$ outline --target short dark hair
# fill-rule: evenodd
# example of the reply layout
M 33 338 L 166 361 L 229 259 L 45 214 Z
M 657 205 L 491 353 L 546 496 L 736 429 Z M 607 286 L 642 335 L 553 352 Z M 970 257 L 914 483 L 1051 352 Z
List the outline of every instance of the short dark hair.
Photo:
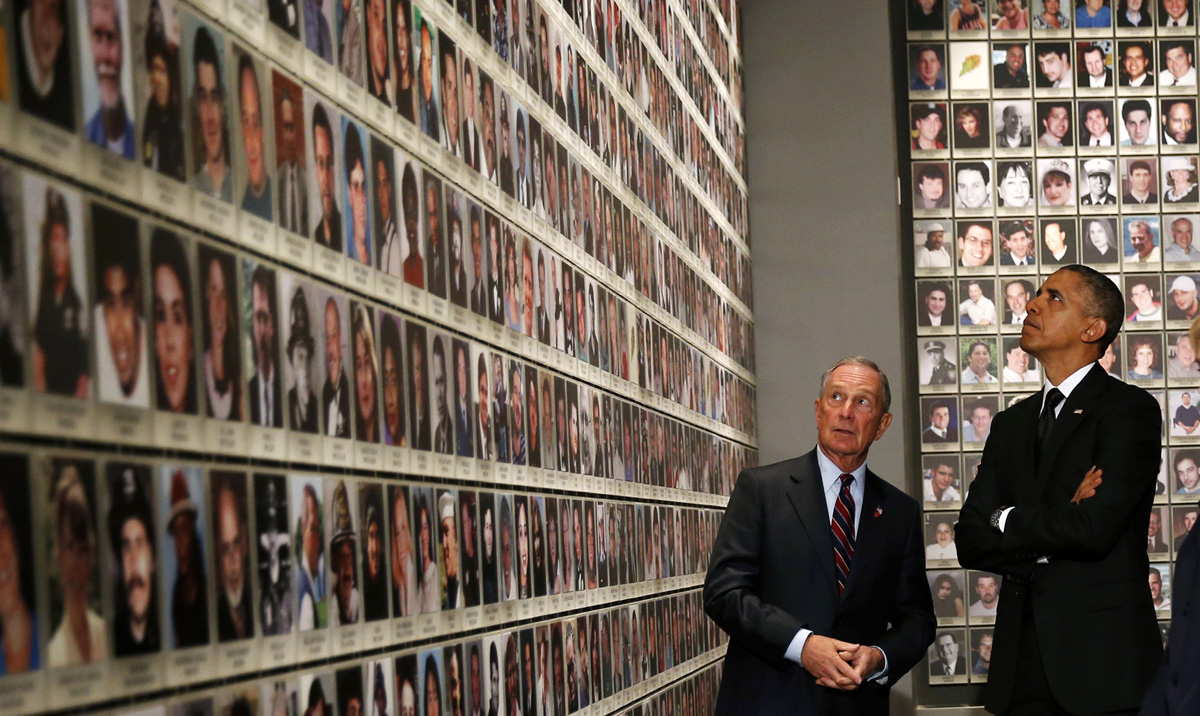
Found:
M 976 161 L 960 163 L 956 165 L 956 177 L 960 175 L 963 171 L 976 171 L 980 173 L 986 185 L 991 182 L 990 170 L 986 162 Z
M 1090 295 L 1090 300 L 1086 301 L 1086 310 L 1095 318 L 1100 318 L 1106 322 L 1106 332 L 1097 345 L 1101 354 L 1114 342 L 1121 329 L 1124 316 L 1124 300 L 1121 292 L 1110 278 L 1090 267 L 1078 263 L 1061 267 L 1060 271 L 1069 271 L 1079 276 Z
M 366 174 L 366 167 L 360 134 L 356 125 L 352 122 L 347 122 L 345 137 L 344 164 L 344 172 L 348 183 L 350 180 L 350 176 L 356 164 L 360 165 Z
M 945 173 L 939 165 L 935 164 L 926 164 L 918 171 L 918 184 L 928 179 L 936 179 L 945 182 L 946 177 Z
M 329 137 L 332 145 L 333 134 L 326 110 L 322 103 L 317 103 L 313 108 L 312 128 L 314 140 L 318 129 L 323 129 Z
M 1130 174 L 1137 170 L 1141 169 L 1153 174 L 1153 173 L 1148 162 L 1142 159 L 1138 159 L 1130 162 L 1128 166 L 1128 170 Z
M 1100 102 L 1086 102 L 1080 108 L 1080 115 L 1086 119 L 1087 115 L 1094 110 L 1099 110 L 1106 119 L 1111 119 L 1111 113 L 1106 103 Z
M 1152 115 L 1152 109 L 1150 104 L 1147 100 L 1138 98 L 1139 99 L 1131 99 L 1125 102 L 1121 109 L 1122 121 L 1128 121 L 1129 115 L 1134 111 L 1141 110 L 1145 112 L 1148 116 Z

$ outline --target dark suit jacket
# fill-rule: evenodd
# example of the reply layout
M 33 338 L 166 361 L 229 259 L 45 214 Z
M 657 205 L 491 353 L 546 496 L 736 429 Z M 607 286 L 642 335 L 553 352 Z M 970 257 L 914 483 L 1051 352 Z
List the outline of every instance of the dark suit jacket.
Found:
M 944 676 L 944 662 L 940 659 L 928 661 L 928 668 L 930 676 L 933 678 Z M 966 660 L 965 657 L 959 656 L 954 667 L 953 675 L 968 675 Z
M 1147 392 L 1110 377 L 1096 364 L 1063 404 L 1035 472 L 1034 445 L 1042 397 L 1040 392 L 997 415 L 955 532 L 961 566 L 1004 575 L 985 705 L 991 713 L 1005 714 L 1016 691 L 1023 613 L 1032 613 L 1048 686 L 1056 701 L 1081 714 L 1137 708 L 1161 657 L 1161 642 L 1145 580 L 1147 572 L 1146 533 L 1158 468 L 1161 416 L 1157 402 Z M 1082 478 L 1094 464 L 1105 472 L 1095 496 L 1077 505 L 1070 502 Z M 1002 534 L 990 526 L 990 516 L 1001 506 L 1013 506 Z
M 932 326 L 932 321 L 928 312 L 922 308 L 918 312 L 918 326 Z M 943 312 L 941 323 L 942 326 L 955 326 L 955 316 L 951 314 Z
M 261 424 L 261 415 L 262 407 L 260 403 L 260 374 L 256 373 L 248 383 L 247 390 L 250 400 L 251 422 L 257 425 Z M 272 385 L 274 398 L 270 423 L 270 427 L 283 427 L 282 412 L 282 402 L 280 398 L 279 375 L 277 370 L 273 373 Z
M 815 450 L 798 458 L 741 472 L 714 545 L 704 589 L 705 611 L 730 637 L 715 714 L 779 714 L 784 703 L 792 713 L 819 714 L 830 708 L 840 714 L 887 713 L 889 686 L 869 681 L 853 692 L 843 693 L 820 687 L 806 670 L 783 656 L 800 628 L 810 628 L 815 634 L 878 647 L 887 655 L 890 685 L 924 658 L 935 634 L 935 619 L 926 576 L 919 504 L 868 470 L 857 536 L 857 547 L 845 593 L 840 598 L 837 591 L 830 524 Z
M 1183 673 L 1185 668 L 1200 663 L 1200 626 L 1189 624 L 1190 603 L 1200 584 L 1200 539 L 1194 529 L 1184 541 L 1176 560 L 1173 579 L 1172 616 L 1166 652 L 1154 681 L 1143 701 L 1140 713 L 1146 716 L 1159 716 L 1193 714 L 1200 712 L 1200 680 L 1195 679 L 1193 673 Z

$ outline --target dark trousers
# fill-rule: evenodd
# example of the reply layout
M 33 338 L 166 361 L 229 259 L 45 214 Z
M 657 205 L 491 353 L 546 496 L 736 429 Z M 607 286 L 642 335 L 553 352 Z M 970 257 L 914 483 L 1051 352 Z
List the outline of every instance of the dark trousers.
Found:
M 1036 630 L 1030 605 L 1031 599 L 1026 599 L 1023 614 L 1019 650 L 1021 657 L 1018 663 L 1013 697 L 1009 710 L 1004 716 L 1070 716 L 1072 712 L 1061 707 L 1054 698 L 1049 688 L 1045 675 L 1044 664 L 1036 636 Z M 1108 712 L 1102 716 L 1136 716 L 1138 709 L 1133 709 Z

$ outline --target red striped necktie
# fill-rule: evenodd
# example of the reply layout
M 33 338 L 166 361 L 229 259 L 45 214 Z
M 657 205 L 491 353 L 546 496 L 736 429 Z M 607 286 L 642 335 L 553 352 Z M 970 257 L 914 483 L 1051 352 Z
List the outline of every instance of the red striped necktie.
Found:
M 834 509 L 831 524 L 833 539 L 834 555 L 839 595 L 844 594 L 855 550 L 854 501 L 850 488 L 854 479 L 853 475 L 844 473 L 840 477 L 842 484 Z

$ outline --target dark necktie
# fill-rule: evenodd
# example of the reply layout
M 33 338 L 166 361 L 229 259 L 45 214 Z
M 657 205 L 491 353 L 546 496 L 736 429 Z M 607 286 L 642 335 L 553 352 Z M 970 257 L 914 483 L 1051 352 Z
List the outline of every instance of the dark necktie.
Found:
M 1055 419 L 1055 409 L 1065 398 L 1057 388 L 1051 388 L 1046 397 L 1039 419 L 1037 427 L 1037 439 L 1035 449 L 1035 460 L 1040 464 L 1041 456 Z
M 843 473 L 840 477 L 842 484 L 834 509 L 831 525 L 839 595 L 844 594 L 855 550 L 854 501 L 850 491 L 850 486 L 854 479 L 853 475 Z

